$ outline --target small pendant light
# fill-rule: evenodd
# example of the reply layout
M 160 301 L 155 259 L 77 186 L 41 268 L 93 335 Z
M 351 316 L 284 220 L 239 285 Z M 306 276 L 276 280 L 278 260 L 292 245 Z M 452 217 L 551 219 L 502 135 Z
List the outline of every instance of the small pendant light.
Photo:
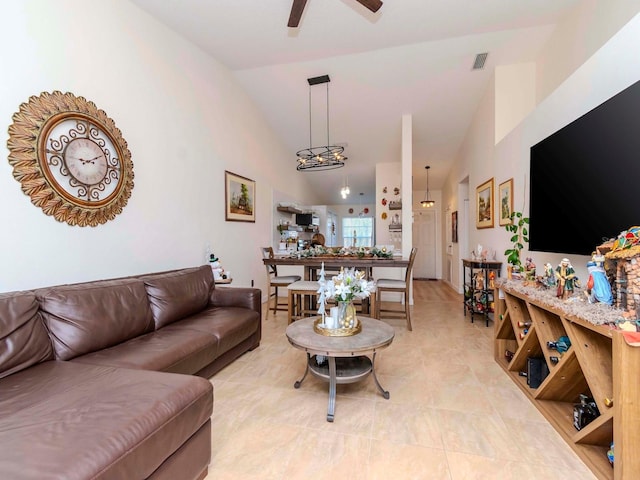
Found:
M 424 200 L 420 202 L 422 206 L 422 207 L 429 208 L 434 206 L 435 205 L 435 201 L 431 199 L 430 200 L 429 185 L 429 172 L 430 166 L 424 166 L 427 171 L 427 176 L 426 191 Z

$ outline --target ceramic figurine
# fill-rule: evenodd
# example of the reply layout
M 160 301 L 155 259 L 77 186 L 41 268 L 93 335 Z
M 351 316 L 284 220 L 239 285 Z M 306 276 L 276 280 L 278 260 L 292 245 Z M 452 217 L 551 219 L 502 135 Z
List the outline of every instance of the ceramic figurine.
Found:
M 544 275 L 541 277 L 539 277 L 541 283 L 545 288 L 554 287 L 556 284 L 556 279 L 553 267 L 548 261 L 544 266 Z
M 566 299 L 571 296 L 574 290 L 574 284 L 576 280 L 576 276 L 575 271 L 570 262 L 567 258 L 563 258 L 560 263 L 556 268 L 555 272 L 555 276 L 557 280 L 557 292 L 556 296 L 559 298 Z
M 535 279 L 536 267 L 535 263 L 533 262 L 532 258 L 528 257 L 526 258 L 525 269 L 525 278 L 528 280 L 533 280 Z
M 214 280 L 226 280 L 230 279 L 230 272 L 226 272 L 220 263 L 218 257 L 215 256 L 215 254 L 211 254 L 209 259 L 209 263 L 212 269 Z
M 613 305 L 613 297 L 611 287 L 607 278 L 606 273 L 603 267 L 604 260 L 603 258 L 602 263 L 594 261 L 593 260 L 587 263 L 587 267 L 589 274 L 589 278 L 587 282 L 587 287 L 585 293 L 590 304 L 598 302 Z
M 478 290 L 482 290 L 484 289 L 485 281 L 484 274 L 482 271 L 478 271 L 475 275 L 475 289 Z

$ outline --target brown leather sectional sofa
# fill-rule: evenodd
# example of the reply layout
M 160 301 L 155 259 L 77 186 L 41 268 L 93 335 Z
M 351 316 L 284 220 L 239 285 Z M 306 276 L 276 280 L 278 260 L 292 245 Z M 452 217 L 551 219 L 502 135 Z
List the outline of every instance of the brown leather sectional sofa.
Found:
M 211 455 L 211 417 L 213 405 L 213 390 L 210 382 L 200 377 L 209 377 L 242 354 L 258 346 L 261 338 L 261 293 L 259 289 L 241 288 L 215 288 L 210 266 L 204 266 L 168 272 L 0 294 L 0 478 L 13 480 L 34 479 L 192 480 L 205 478 Z

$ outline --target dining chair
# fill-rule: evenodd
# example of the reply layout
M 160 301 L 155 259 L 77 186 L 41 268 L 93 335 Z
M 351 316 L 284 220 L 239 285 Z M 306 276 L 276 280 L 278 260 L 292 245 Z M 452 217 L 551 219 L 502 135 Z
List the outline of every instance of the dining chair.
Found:
M 318 308 L 315 305 L 315 300 L 318 294 L 319 284 L 317 281 L 308 281 L 300 280 L 287 285 L 288 297 L 288 324 L 290 324 L 295 320 L 308 316 L 312 316 L 317 315 Z
M 394 279 L 380 279 L 376 280 L 376 288 L 377 290 L 375 310 L 376 314 L 375 318 L 382 319 L 381 313 L 390 313 L 395 315 L 387 318 L 406 318 L 408 331 L 412 331 L 409 295 L 410 290 L 411 274 L 417 250 L 414 246 L 411 251 L 408 264 L 406 270 L 404 280 Z M 382 296 L 382 292 L 390 292 L 403 293 L 404 297 L 404 310 L 395 309 L 389 308 L 385 309 L 381 308 Z
M 277 310 L 284 311 L 288 311 L 288 303 L 282 302 L 279 301 L 278 290 L 281 287 L 286 287 L 292 283 L 301 280 L 301 276 L 297 275 L 279 276 L 277 270 L 277 266 L 265 264 L 267 275 L 268 285 L 267 290 L 268 294 L 267 305 L 267 314 L 270 309 L 272 309 L 275 316 Z M 263 258 L 274 258 L 273 247 L 262 247 Z M 274 297 L 273 306 L 270 308 L 271 298 Z

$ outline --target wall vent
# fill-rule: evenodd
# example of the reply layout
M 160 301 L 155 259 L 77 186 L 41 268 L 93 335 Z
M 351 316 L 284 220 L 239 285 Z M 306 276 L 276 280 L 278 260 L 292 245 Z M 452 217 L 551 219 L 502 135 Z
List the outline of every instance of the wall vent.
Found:
M 488 53 L 481 53 L 476 55 L 474 63 L 472 69 L 473 70 L 483 69 L 487 58 L 488 57 Z

